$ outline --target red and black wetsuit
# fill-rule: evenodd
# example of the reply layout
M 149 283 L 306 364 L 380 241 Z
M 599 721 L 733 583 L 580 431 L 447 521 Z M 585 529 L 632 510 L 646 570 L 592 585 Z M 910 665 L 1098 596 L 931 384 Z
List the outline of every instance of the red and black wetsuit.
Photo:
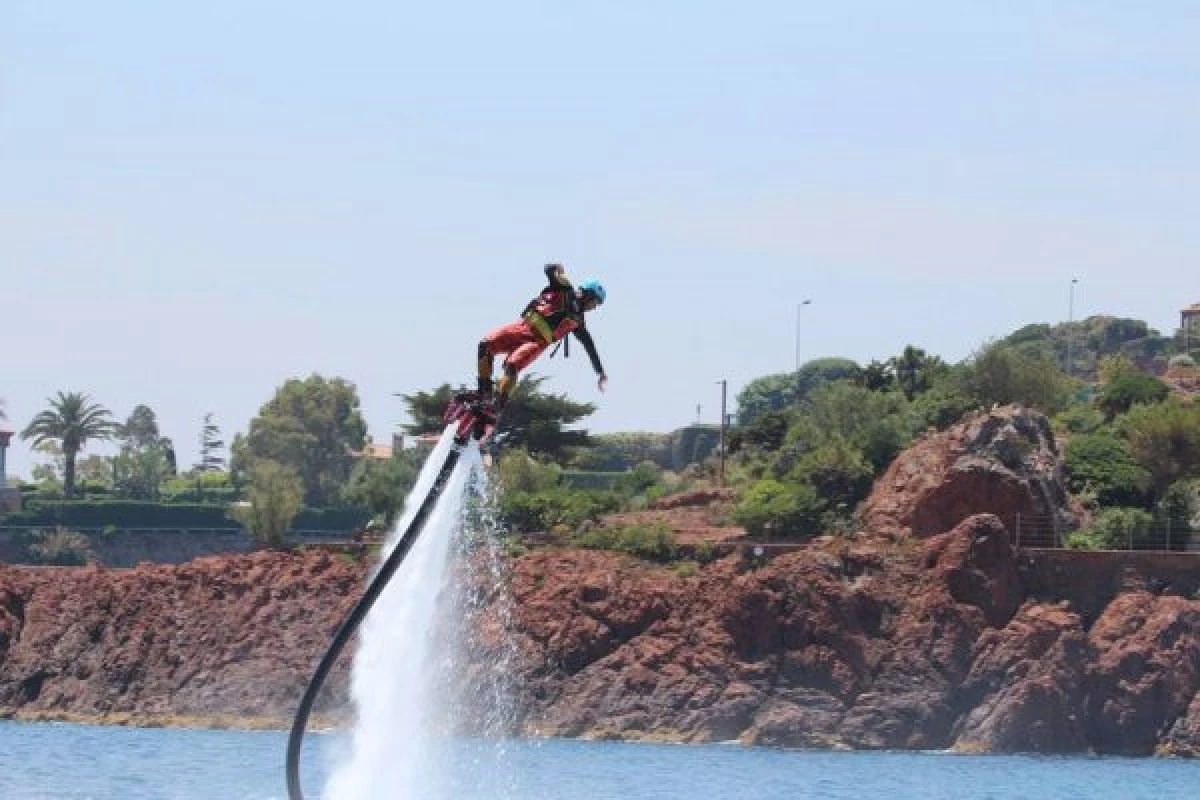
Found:
M 539 295 L 527 305 L 520 320 L 492 331 L 479 344 L 479 374 L 481 382 L 491 382 L 492 358 L 499 353 L 507 354 L 504 364 L 506 372 L 513 378 L 532 363 L 550 345 L 573 333 L 583 345 L 597 375 L 604 375 L 604 370 L 591 336 L 585 325 L 584 313 L 573 285 L 561 274 L 559 265 L 552 264 L 545 267 L 548 284 Z

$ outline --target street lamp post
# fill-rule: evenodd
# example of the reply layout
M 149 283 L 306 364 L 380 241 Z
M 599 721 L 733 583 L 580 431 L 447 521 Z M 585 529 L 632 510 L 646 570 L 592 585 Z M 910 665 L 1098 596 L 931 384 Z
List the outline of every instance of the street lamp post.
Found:
M 1073 354 L 1072 350 L 1073 340 L 1073 318 L 1074 292 L 1078 279 L 1073 277 L 1070 282 L 1068 326 L 1066 331 L 1067 337 L 1067 347 L 1066 370 L 1068 377 L 1071 377 L 1073 373 Z
M 727 380 L 724 379 L 717 382 L 721 385 L 722 389 L 721 402 L 721 415 L 719 431 L 719 453 L 720 457 L 719 466 L 719 486 L 725 487 L 726 438 L 726 430 L 728 422 L 726 407 L 727 385 Z

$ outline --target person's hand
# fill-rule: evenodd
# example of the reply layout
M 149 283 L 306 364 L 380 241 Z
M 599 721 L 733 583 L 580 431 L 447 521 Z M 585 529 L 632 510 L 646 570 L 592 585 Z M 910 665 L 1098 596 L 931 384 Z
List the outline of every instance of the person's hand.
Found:
M 608 379 L 606 374 L 601 374 L 598 378 L 598 383 L 597 383 L 599 391 L 604 392 L 606 389 Z

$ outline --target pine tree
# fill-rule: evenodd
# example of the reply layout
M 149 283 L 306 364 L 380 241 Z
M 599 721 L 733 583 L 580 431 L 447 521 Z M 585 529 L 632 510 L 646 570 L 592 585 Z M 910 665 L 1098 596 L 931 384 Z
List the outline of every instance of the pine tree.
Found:
M 200 439 L 200 461 L 196 468 L 198 472 L 208 472 L 222 470 L 225 464 L 225 458 L 219 453 L 226 444 L 220 437 L 220 430 L 213 420 L 213 414 L 210 412 L 205 414 Z

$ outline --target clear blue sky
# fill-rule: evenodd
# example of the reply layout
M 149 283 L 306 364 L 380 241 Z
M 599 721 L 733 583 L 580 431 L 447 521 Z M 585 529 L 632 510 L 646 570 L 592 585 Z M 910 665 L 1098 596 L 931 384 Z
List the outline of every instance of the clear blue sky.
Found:
M 204 412 L 212 411 L 231 439 L 284 379 L 317 371 L 356 382 L 373 435 L 384 440 L 403 412 L 393 393 L 470 380 L 480 334 L 513 318 L 541 282 L 541 263 L 563 259 L 577 277 L 602 277 L 611 299 L 591 324 L 612 381 L 600 397 L 584 357 L 538 363 L 553 388 L 599 404 L 593 430 L 665 430 L 719 413 L 717 379 L 728 378 L 732 395 L 750 379 L 794 366 L 797 301 L 812 298 L 801 319 L 802 357 L 883 358 L 911 342 L 953 360 L 1025 323 L 1066 318 L 1070 276 L 1079 275 L 1076 317 L 1100 312 L 1144 318 L 1166 332 L 1177 324 L 1177 309 L 1200 298 L 1200 6 L 1193 2 L 777 2 L 238 3 L 17 2 L 0 11 L 0 386 L 11 424 L 21 428 L 57 389 L 86 391 L 123 419 L 136 403 L 150 404 L 190 465 Z M 21 442 L 10 452 L 10 471 L 27 475 L 32 457 Z

